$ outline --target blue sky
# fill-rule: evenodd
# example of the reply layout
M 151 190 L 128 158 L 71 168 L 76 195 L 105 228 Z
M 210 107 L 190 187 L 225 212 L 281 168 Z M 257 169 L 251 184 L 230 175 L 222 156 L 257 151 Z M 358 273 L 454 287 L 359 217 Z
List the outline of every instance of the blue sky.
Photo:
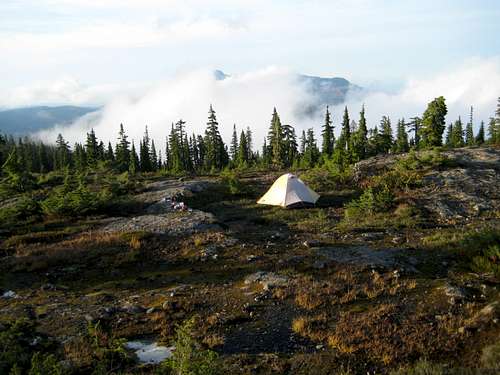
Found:
M 362 85 L 397 86 L 411 77 L 420 77 L 456 67 L 471 58 L 486 58 L 500 55 L 500 2 L 493 0 L 436 0 L 432 1 L 360 0 L 214 0 L 1 0 L 0 5 L 0 49 L 2 78 L 0 88 L 4 90 L 36 81 L 47 81 L 70 77 L 87 85 L 150 82 L 180 71 L 209 67 L 235 73 L 260 69 L 270 65 L 283 66 L 298 72 L 327 76 L 342 76 Z

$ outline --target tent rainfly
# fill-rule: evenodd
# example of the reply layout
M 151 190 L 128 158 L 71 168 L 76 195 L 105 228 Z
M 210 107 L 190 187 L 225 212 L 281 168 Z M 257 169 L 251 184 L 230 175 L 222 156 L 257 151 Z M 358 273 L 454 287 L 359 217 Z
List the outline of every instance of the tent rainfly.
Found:
M 320 196 L 306 185 L 304 182 L 294 175 L 290 173 L 288 173 L 281 176 L 275 181 L 271 187 L 257 202 L 259 204 L 274 205 L 291 208 L 314 205 Z

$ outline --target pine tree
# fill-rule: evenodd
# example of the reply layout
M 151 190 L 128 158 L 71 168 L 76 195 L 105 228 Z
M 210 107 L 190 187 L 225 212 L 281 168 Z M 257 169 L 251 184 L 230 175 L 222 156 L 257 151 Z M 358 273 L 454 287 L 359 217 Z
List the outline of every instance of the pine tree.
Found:
M 423 147 L 428 147 L 441 146 L 443 133 L 445 129 L 445 119 L 447 112 L 447 108 L 445 102 L 445 98 L 441 96 L 429 103 L 427 108 L 423 115 L 422 124 L 420 131 L 422 138 L 422 143 Z
M 234 123 L 233 128 L 233 130 L 231 142 L 230 147 L 230 157 L 233 162 L 235 162 L 238 154 L 238 138 L 237 133 L 236 126 Z
M 151 157 L 150 144 L 150 139 L 147 126 L 146 125 L 144 135 L 142 141 L 140 141 L 139 149 L 140 167 L 140 172 L 150 172 L 153 170 Z
M 247 158 L 248 162 L 252 162 L 253 156 L 253 139 L 252 132 L 250 128 L 251 127 L 247 127 L 245 134 L 246 141 L 247 145 L 247 149 L 248 153 Z
M 151 167 L 152 171 L 157 171 L 159 167 L 158 164 L 158 156 L 157 154 L 155 145 L 154 140 L 151 140 L 150 159 L 151 163 Z
M 318 148 L 316 142 L 313 129 L 309 128 L 307 131 L 305 150 L 304 154 L 302 157 L 301 163 L 303 167 L 311 167 L 315 165 L 319 159 L 320 153 Z
M 132 142 L 132 147 L 130 152 L 129 153 L 130 159 L 128 164 L 129 166 L 129 171 L 131 174 L 135 174 L 140 171 L 140 163 L 139 158 L 137 154 L 134 142 Z
M 453 126 L 453 132 L 451 141 L 452 147 L 463 147 L 464 145 L 464 135 L 463 124 L 461 118 L 459 117 L 457 121 L 456 120 Z
M 322 130 L 322 152 L 323 156 L 327 157 L 331 157 L 333 152 L 334 142 L 334 128 L 332 125 L 331 114 L 327 105 L 326 110 L 325 118 Z
M 120 129 L 119 133 L 118 142 L 115 148 L 116 167 L 120 172 L 124 172 L 129 170 L 130 156 L 130 152 L 129 148 L 130 142 L 128 141 L 128 137 L 125 133 L 124 129 L 123 124 L 120 124 Z
M 485 142 L 485 132 L 484 121 L 481 121 L 480 127 L 477 134 L 475 141 L 476 144 L 479 145 L 483 145 Z
M 114 163 L 115 159 L 113 148 L 110 141 L 109 143 L 108 141 L 108 145 L 107 150 L 105 154 L 105 160 L 107 160 Z
M 288 167 L 292 166 L 298 155 L 298 145 L 295 130 L 292 126 L 288 125 L 283 125 L 284 150 L 284 166 Z
M 445 144 L 446 146 L 451 148 L 454 147 L 453 142 L 453 123 L 450 123 L 447 128 L 445 139 Z
M 206 151 L 204 162 L 206 170 L 220 170 L 227 164 L 228 158 L 226 149 L 219 132 L 215 111 L 213 109 L 212 105 L 210 105 L 209 114 L 206 131 L 205 132 L 205 140 L 204 140 Z
M 465 138 L 465 142 L 467 146 L 472 146 L 475 144 L 475 140 L 473 132 L 473 108 L 471 105 L 470 113 L 470 117 L 469 121 L 466 126 Z
M 68 144 L 64 139 L 60 132 L 57 137 L 56 143 L 55 162 L 55 168 L 59 170 L 66 168 L 70 165 L 70 148 Z
M 394 143 L 391 124 L 390 118 L 386 116 L 383 116 L 380 124 L 381 126 L 380 141 L 380 147 L 379 152 L 385 153 L 389 153 L 393 146 L 393 141 Z
M 410 142 L 414 148 L 418 149 L 420 147 L 421 143 L 421 138 L 420 134 L 421 132 L 422 120 L 421 118 L 417 116 L 410 119 L 410 123 L 407 124 L 409 128 L 409 132 L 413 132 L 413 137 L 411 142 L 410 140 Z
M 398 122 L 396 140 L 394 145 L 394 149 L 396 153 L 405 153 L 409 151 L 409 148 L 408 135 L 406 131 L 406 126 L 404 118 Z
M 87 138 L 85 147 L 86 157 L 88 167 L 92 169 L 92 171 L 96 167 L 98 159 L 98 143 L 93 129 L 91 129 L 90 133 L 87 133 Z
M 361 109 L 360 116 L 359 125 L 353 137 L 353 159 L 352 161 L 356 162 L 365 158 L 366 158 L 367 154 L 368 138 L 367 139 L 368 132 L 366 123 L 365 110 L 364 104 Z
M 249 155 L 247 137 L 244 131 L 242 129 L 240 136 L 237 155 L 237 165 L 241 167 L 243 167 L 247 166 L 249 161 L 248 156 Z
M 277 168 L 281 168 L 284 166 L 285 162 L 284 138 L 283 129 L 279 116 L 275 108 L 274 108 L 271 122 L 268 134 L 268 141 L 269 153 L 272 165 Z

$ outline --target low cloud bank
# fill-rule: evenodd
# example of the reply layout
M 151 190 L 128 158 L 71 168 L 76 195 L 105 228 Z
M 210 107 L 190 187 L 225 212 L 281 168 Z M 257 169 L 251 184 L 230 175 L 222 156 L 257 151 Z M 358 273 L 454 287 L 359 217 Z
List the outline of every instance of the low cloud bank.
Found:
M 260 147 L 269 127 L 273 107 L 277 108 L 283 123 L 294 125 L 298 133 L 313 126 L 319 139 L 323 116 L 322 111 L 308 117 L 303 116 L 300 109 L 315 105 L 319 99 L 296 79 L 297 75 L 287 69 L 272 67 L 265 69 L 229 77 L 224 80 L 216 80 L 211 70 L 199 70 L 181 74 L 171 79 L 160 82 L 148 88 L 127 89 L 118 94 L 114 89 L 112 97 L 100 111 L 83 117 L 70 126 L 54 128 L 37 134 L 44 140 L 52 142 L 60 131 L 70 142 L 83 141 L 86 132 L 93 127 L 100 139 L 115 141 L 118 132 L 119 124 L 123 123 L 129 137 L 137 143 L 142 136 L 146 125 L 159 147 L 163 148 L 165 136 L 169 134 L 171 123 L 182 119 L 186 121 L 188 131 L 203 134 L 205 127 L 209 105 L 213 105 L 216 110 L 222 136 L 229 141 L 234 123 L 239 130 L 250 126 L 254 132 L 255 146 Z M 460 116 L 467 120 L 471 104 L 474 108 L 476 130 L 481 120 L 487 121 L 494 113 L 497 99 L 500 95 L 500 58 L 487 59 L 473 59 L 455 69 L 422 79 L 410 79 L 398 93 L 392 94 L 373 90 L 348 98 L 345 104 L 332 107 L 336 132 L 340 131 L 340 125 L 344 105 L 348 106 L 352 119 L 357 120 L 361 106 L 365 104 L 369 128 L 377 125 L 383 115 L 389 115 L 395 124 L 397 119 L 421 116 L 428 102 L 441 94 L 446 98 L 449 111 L 446 121 L 451 122 Z

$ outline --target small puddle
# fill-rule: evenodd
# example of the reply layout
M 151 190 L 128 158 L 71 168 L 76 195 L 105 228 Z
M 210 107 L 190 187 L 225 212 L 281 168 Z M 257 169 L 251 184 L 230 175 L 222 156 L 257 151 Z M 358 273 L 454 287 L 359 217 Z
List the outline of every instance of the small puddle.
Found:
M 166 359 L 171 357 L 174 348 L 172 347 L 159 346 L 156 342 L 140 341 L 130 341 L 125 344 L 126 348 L 134 351 L 138 358 L 139 362 L 147 364 L 158 364 Z

